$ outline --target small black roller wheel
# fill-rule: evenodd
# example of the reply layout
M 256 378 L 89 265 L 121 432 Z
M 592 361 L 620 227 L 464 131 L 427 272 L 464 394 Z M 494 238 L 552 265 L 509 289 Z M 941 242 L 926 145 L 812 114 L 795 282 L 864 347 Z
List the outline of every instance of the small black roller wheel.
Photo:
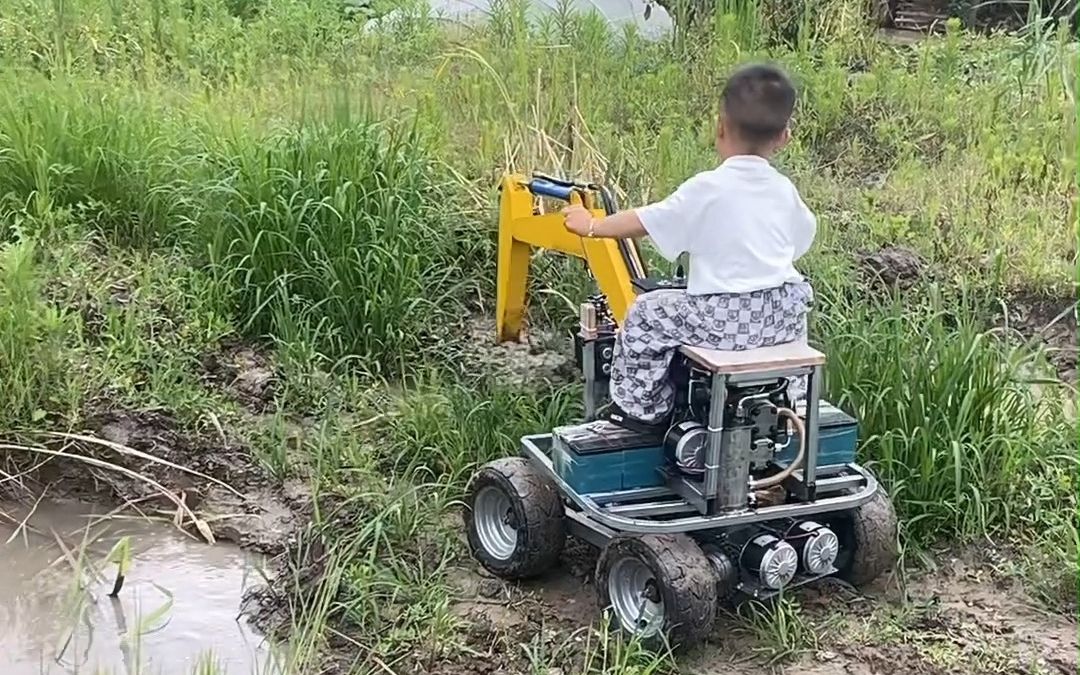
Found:
M 468 490 L 464 515 L 468 542 L 473 556 L 488 570 L 497 576 L 510 580 L 525 579 L 543 573 L 556 563 L 565 543 L 566 535 L 564 506 L 554 483 L 524 458 L 515 457 L 496 460 L 485 465 L 475 474 Z
M 897 529 L 897 518 L 891 499 L 880 485 L 872 498 L 856 509 L 839 517 L 837 523 L 840 553 L 836 562 L 839 577 L 858 587 L 868 584 L 894 567 L 898 558 Z
M 710 633 L 715 617 L 717 602 L 717 582 L 708 559 L 696 542 L 685 535 L 617 536 L 603 550 L 597 563 L 596 584 L 601 606 L 610 610 L 613 627 L 650 648 L 684 648 L 701 641 Z

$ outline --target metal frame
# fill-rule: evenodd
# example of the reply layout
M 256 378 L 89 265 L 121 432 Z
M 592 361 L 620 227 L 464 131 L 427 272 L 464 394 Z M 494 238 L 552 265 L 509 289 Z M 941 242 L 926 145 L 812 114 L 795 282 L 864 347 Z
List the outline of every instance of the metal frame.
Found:
M 598 411 L 606 400 L 607 387 L 605 381 L 595 377 L 597 358 L 596 352 L 599 347 L 595 339 L 588 339 L 583 342 L 582 349 L 582 369 L 585 374 L 584 399 L 584 406 L 585 420 L 590 421 L 594 420 Z
M 702 515 L 713 515 L 719 513 L 734 513 L 745 509 L 747 504 L 749 464 L 748 458 L 735 454 L 746 450 L 739 443 L 725 443 L 724 415 L 729 384 L 746 384 L 764 379 L 761 372 L 735 374 L 713 373 L 710 378 L 711 397 L 707 431 L 708 435 L 705 462 L 705 472 L 701 486 L 679 474 L 669 471 L 667 477 L 672 488 L 697 508 Z M 814 501 L 816 494 L 819 431 L 820 381 L 823 370 L 820 366 L 770 370 L 768 379 L 804 375 L 808 375 L 805 451 L 804 463 L 797 480 L 786 480 L 787 488 L 805 501 Z
M 555 471 L 548 451 L 552 445 L 553 434 L 528 435 L 522 439 L 522 453 L 556 483 L 561 493 L 575 505 L 578 510 L 567 510 L 566 514 L 575 533 L 595 544 L 602 545 L 617 533 L 652 534 L 669 534 L 710 530 L 786 518 L 798 518 L 853 509 L 870 500 L 880 487 L 871 473 L 856 464 L 847 464 L 837 469 L 837 473 L 847 472 L 856 475 L 862 484 L 854 493 L 821 498 L 816 501 L 747 509 L 737 512 L 706 515 L 699 514 L 667 520 L 659 520 L 648 517 L 624 515 L 621 507 L 639 500 L 652 499 L 679 494 L 667 488 L 651 488 L 608 493 L 590 496 L 576 493 Z M 659 516 L 668 514 L 648 511 L 659 507 L 643 504 L 638 514 Z M 678 501 L 668 503 L 672 513 L 679 513 Z M 603 506 L 596 502 L 598 498 L 606 502 Z M 680 510 L 686 510 L 684 502 Z
M 796 518 L 856 508 L 873 497 L 878 488 L 876 478 L 855 463 L 823 468 L 819 482 L 818 454 L 821 365 L 732 374 L 710 373 L 711 394 L 704 476 L 700 481 L 689 479 L 668 467 L 657 467 L 665 476 L 666 486 L 590 495 L 577 494 L 555 471 L 549 453 L 552 443 L 552 434 L 531 435 L 522 439 L 522 452 L 556 482 L 562 494 L 580 510 L 567 510 L 572 531 L 595 544 L 602 545 L 618 532 L 637 533 L 676 533 L 716 529 L 785 518 Z M 807 375 L 805 454 L 802 467 L 784 482 L 785 489 L 800 499 L 799 503 L 756 508 L 748 507 L 749 460 L 728 454 L 739 449 L 725 443 L 724 414 L 729 386 Z M 595 376 L 596 343 L 583 331 L 583 361 L 586 419 L 591 421 L 603 396 L 604 381 Z

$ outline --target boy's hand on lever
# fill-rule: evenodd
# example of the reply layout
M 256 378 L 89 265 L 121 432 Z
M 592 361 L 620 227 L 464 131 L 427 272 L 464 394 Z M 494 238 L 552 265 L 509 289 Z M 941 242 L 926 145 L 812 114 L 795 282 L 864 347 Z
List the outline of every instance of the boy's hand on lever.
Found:
M 636 212 L 632 210 L 622 211 L 599 220 L 595 220 L 590 211 L 579 205 L 572 205 L 565 208 L 562 212 L 565 218 L 565 226 L 568 231 L 583 237 L 612 238 L 620 239 L 641 237 L 647 234 Z
M 593 217 L 590 211 L 580 205 L 571 205 L 562 210 L 565 220 L 565 226 L 567 230 L 580 236 L 592 236 L 593 222 Z

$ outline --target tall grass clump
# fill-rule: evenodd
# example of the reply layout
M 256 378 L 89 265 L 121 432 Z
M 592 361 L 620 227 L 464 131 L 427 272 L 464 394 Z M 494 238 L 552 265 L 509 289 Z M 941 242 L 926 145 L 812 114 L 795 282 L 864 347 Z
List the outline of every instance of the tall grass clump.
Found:
M 41 271 L 35 259 L 36 247 L 31 239 L 24 239 L 0 245 L 0 381 L 3 385 L 0 396 L 0 429 L 9 431 L 42 419 L 51 407 L 50 402 L 61 395 L 65 380 L 68 376 L 65 356 L 64 337 L 70 325 L 67 314 L 46 302 Z
M 390 477 L 370 487 L 336 487 L 332 506 L 320 506 L 312 523 L 300 532 L 284 558 L 289 574 L 285 583 L 270 592 L 282 594 L 289 617 L 290 646 L 287 672 L 310 672 L 327 640 L 359 648 L 353 672 L 379 672 L 376 665 L 395 664 L 420 647 L 438 652 L 452 648 L 460 620 L 451 613 L 451 592 L 446 575 L 456 541 L 445 523 L 445 512 L 453 506 L 444 486 Z
M 88 72 L 104 77 L 127 76 L 144 83 L 159 80 L 204 80 L 217 84 L 248 82 L 254 74 L 275 71 L 301 76 L 320 60 L 340 58 L 356 35 L 357 22 L 347 20 L 343 2 L 310 2 L 303 0 L 149 0 L 142 2 L 119 2 L 115 0 L 10 3 L 0 21 L 0 58 L 21 68 L 31 69 L 53 77 Z
M 401 373 L 409 363 L 433 352 L 436 338 L 444 342 L 462 314 L 462 301 L 469 282 L 464 270 L 469 244 L 458 239 L 445 206 L 441 180 L 419 132 L 378 123 L 367 117 L 341 116 L 326 123 L 310 122 L 260 138 L 247 135 L 231 138 L 219 159 L 225 167 L 223 180 L 211 189 L 221 204 L 214 218 L 204 223 L 211 263 L 224 282 L 235 291 L 235 303 L 249 331 L 285 342 L 300 340 L 314 343 L 323 354 L 333 358 L 354 357 L 375 373 Z
M 183 240 L 187 224 L 198 219 L 199 203 L 191 186 L 199 180 L 202 167 L 199 136 L 180 106 L 166 104 L 151 92 L 122 92 L 111 86 L 74 82 L 50 82 L 34 76 L 20 77 L 0 76 L 0 86 L 11 93 L 0 101 L 0 198 L 39 223 L 50 223 L 55 212 L 70 211 L 82 226 L 93 228 L 117 243 L 152 248 Z
M 963 297 L 947 301 L 932 286 L 920 300 L 887 299 L 850 301 L 839 295 L 820 313 L 818 330 L 830 356 L 827 387 L 836 402 L 857 414 L 863 438 L 862 454 L 887 484 L 898 507 L 909 541 L 924 546 L 942 537 L 969 541 L 981 536 L 1042 532 L 1055 527 L 1058 533 L 1057 551 L 1075 545 L 1077 441 L 1074 429 L 1063 414 L 1065 387 L 1040 374 L 1045 366 L 1037 353 L 1012 336 L 981 324 L 978 303 Z M 1072 518 L 1071 534 L 1057 527 Z

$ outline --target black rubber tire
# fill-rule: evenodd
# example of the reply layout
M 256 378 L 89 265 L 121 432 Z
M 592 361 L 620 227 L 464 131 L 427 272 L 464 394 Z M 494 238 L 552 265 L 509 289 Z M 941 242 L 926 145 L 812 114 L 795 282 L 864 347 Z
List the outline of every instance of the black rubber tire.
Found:
M 840 518 L 838 535 L 842 547 L 847 549 L 844 559 L 837 561 L 839 571 L 837 576 L 857 587 L 866 585 L 894 567 L 898 559 L 897 518 L 891 499 L 880 485 L 872 498 L 858 508 Z
M 656 580 L 665 608 L 664 624 L 659 634 L 642 639 L 642 644 L 651 649 L 658 649 L 668 646 L 673 649 L 690 647 L 706 638 L 711 632 L 717 610 L 717 581 L 711 564 L 698 544 L 687 535 L 666 535 L 620 536 L 609 542 L 600 554 L 595 575 L 595 582 L 601 608 L 611 608 L 608 586 L 609 574 L 615 562 L 625 556 L 635 557 L 649 567 Z M 625 629 L 614 614 L 611 619 L 613 628 L 621 632 Z
M 468 488 L 463 515 L 470 549 L 472 554 L 482 566 L 496 576 L 509 580 L 527 579 L 542 574 L 556 564 L 565 544 L 566 530 L 564 505 L 555 483 L 520 456 L 492 461 L 480 468 L 473 478 Z M 489 486 L 499 488 L 509 499 L 516 528 L 516 546 L 510 557 L 504 560 L 491 555 L 481 544 L 472 515 L 476 496 L 484 488 Z

